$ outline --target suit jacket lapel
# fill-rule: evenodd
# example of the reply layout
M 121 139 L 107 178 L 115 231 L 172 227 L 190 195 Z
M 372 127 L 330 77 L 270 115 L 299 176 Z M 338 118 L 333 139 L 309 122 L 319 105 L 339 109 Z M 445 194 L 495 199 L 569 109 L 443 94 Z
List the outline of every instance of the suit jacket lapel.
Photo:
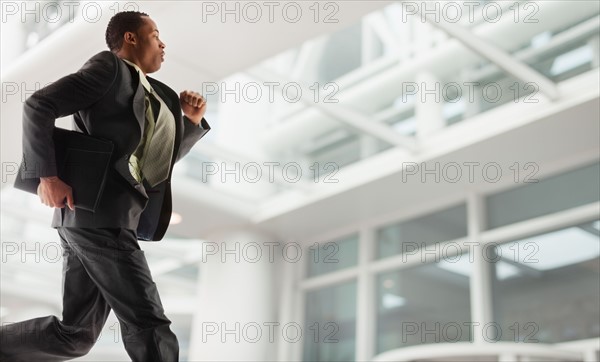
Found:
M 140 128 L 140 135 L 143 135 L 144 130 L 145 126 L 145 91 L 143 86 L 139 78 L 139 76 L 136 71 L 137 86 L 134 94 L 133 105 L 133 111 L 137 121 Z
M 134 114 L 140 128 L 140 136 L 143 135 L 145 123 L 145 91 L 140 79 L 140 77 L 135 68 L 125 62 L 119 58 L 119 59 L 127 68 L 129 70 L 132 77 L 132 86 L 134 90 L 133 102 L 132 106 Z

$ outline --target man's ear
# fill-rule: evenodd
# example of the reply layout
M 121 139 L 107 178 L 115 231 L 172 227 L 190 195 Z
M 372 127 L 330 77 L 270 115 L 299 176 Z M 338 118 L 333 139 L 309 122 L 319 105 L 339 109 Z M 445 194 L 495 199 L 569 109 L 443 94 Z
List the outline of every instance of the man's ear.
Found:
M 131 32 L 125 32 L 123 37 L 124 43 L 130 44 L 131 45 L 135 45 L 137 41 L 135 33 Z

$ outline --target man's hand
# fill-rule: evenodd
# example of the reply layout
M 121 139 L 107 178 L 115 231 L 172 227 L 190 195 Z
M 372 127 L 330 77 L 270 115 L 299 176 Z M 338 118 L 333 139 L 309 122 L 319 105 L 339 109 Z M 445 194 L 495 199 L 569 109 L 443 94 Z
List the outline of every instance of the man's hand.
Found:
M 65 207 L 64 201 L 66 197 L 68 207 L 72 210 L 74 210 L 74 204 L 72 192 L 72 188 L 61 180 L 56 175 L 51 177 L 41 177 L 39 187 L 38 185 L 37 193 L 42 203 L 50 207 L 62 208 Z
M 198 93 L 190 91 L 185 90 L 180 93 L 180 102 L 181 108 L 183 112 L 194 124 L 199 125 L 206 112 L 206 99 Z

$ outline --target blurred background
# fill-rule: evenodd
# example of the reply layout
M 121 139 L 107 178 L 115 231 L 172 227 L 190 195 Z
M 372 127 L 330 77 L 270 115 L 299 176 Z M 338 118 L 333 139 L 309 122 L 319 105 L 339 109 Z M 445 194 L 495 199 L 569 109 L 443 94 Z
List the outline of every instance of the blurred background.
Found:
M 334 1 L 330 2 L 50 1 L 2 1 L 1 58 L 2 89 L 1 132 L 2 159 L 0 320 L 4 324 L 61 312 L 62 252 L 56 231 L 49 228 L 52 212 L 36 198 L 11 187 L 21 154 L 21 121 L 23 101 L 36 90 L 80 68 L 93 54 L 106 49 L 103 33 L 112 14 L 122 10 L 143 10 L 155 20 L 167 49 L 164 65 L 154 76 L 178 92 L 189 88 L 208 96 L 207 120 L 213 128 L 174 169 L 174 211 L 166 238 L 159 243 L 141 242 L 181 349 L 181 361 L 295 360 L 312 361 L 600 361 L 600 139 L 599 120 L 600 4 L 594 1 Z M 97 345 L 80 361 L 127 361 L 118 321 L 112 312 Z M 71 117 L 58 120 L 57 125 L 70 128 Z

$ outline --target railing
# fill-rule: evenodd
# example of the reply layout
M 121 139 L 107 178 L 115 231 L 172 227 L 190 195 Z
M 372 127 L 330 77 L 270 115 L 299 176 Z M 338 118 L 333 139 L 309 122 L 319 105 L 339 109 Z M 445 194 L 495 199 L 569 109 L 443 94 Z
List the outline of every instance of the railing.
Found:
M 479 344 L 469 343 L 437 344 L 430 344 L 391 350 L 383 353 L 375 357 L 373 361 L 383 362 L 384 361 L 440 361 L 491 361 L 506 362 L 513 361 L 517 362 L 542 361 L 584 361 L 584 353 L 560 348 L 549 344 L 516 343 L 506 342 L 499 342 L 495 343 L 483 343 Z

